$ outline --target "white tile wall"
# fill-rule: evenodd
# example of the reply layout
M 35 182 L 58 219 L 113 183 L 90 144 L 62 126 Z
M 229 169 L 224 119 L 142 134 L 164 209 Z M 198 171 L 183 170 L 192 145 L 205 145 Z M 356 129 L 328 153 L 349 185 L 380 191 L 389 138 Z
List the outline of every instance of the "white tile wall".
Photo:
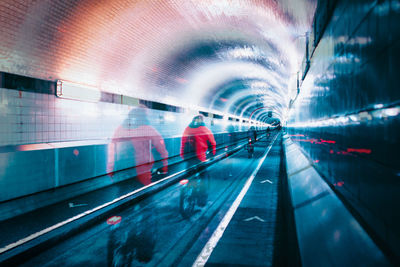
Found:
M 127 117 L 129 112 L 132 107 L 110 103 L 92 103 L 62 99 L 52 95 L 27 92 L 22 92 L 20 97 L 19 91 L 0 88 L 0 146 L 48 142 L 58 142 L 82 140 L 104 139 L 107 140 L 111 138 L 115 130 Z M 150 123 L 162 134 L 164 138 L 181 135 L 186 127 L 190 122 L 194 114 L 189 114 L 169 112 L 148 109 L 147 112 Z M 211 119 L 205 118 L 208 126 L 215 132 L 220 132 L 225 130 L 220 125 L 210 126 Z M 165 119 L 166 114 L 168 114 L 168 119 Z M 163 121 L 159 118 L 164 117 Z

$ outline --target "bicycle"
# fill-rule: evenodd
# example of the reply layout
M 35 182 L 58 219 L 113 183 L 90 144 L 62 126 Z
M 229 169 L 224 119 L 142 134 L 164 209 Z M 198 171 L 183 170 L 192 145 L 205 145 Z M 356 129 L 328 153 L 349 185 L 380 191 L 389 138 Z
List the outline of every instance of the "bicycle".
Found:
M 107 222 L 110 226 L 109 236 L 107 246 L 107 260 L 108 266 L 116 267 L 119 266 L 131 266 L 135 259 L 143 264 L 151 261 L 156 243 L 155 221 L 148 222 L 148 220 L 144 221 L 143 211 L 139 211 L 140 206 L 136 205 L 135 210 L 138 215 L 133 221 L 124 220 L 123 224 L 121 216 L 113 216 L 108 219 Z
M 180 195 L 180 200 L 179 211 L 183 218 L 188 219 L 198 211 L 195 207 L 203 208 L 207 203 L 208 197 L 209 177 L 208 173 L 204 171 L 196 174 L 192 179 L 188 180 L 189 179 L 184 179 L 180 181 L 181 186 Z

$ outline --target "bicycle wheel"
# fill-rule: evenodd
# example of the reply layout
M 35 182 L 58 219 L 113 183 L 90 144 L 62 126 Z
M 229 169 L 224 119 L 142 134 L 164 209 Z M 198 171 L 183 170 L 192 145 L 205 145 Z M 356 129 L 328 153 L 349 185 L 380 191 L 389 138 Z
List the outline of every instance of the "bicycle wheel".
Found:
M 131 266 L 132 261 L 132 257 L 131 253 L 127 253 L 126 248 L 124 248 L 124 244 L 120 244 L 118 245 L 113 247 L 109 252 L 108 257 L 109 257 L 108 262 L 108 266 L 114 267 L 118 267 L 122 266 L 127 267 Z

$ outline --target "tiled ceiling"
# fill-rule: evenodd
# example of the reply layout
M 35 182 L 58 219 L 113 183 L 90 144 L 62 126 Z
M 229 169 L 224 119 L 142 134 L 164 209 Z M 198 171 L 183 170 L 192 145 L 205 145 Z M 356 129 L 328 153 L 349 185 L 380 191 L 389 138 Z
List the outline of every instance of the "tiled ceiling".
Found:
M 0 70 L 13 73 L 50 80 L 60 79 L 97 86 L 102 90 L 177 105 L 198 106 L 247 117 L 256 109 L 273 112 L 275 117 L 282 117 L 292 96 L 297 72 L 303 55 L 305 31 L 309 31 L 316 6 L 316 0 L 170 0 L 166 1 L 88 0 L 65 1 L 3 0 L 0 4 L 0 39 Z

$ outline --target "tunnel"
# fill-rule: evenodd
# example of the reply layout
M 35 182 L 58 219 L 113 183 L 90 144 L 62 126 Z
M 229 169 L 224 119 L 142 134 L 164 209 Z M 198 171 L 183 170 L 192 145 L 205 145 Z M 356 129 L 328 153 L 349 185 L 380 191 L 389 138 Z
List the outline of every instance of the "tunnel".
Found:
M 395 77 L 400 74 L 400 0 L 394 0 L 41 0 L 1 0 L 0 8 L 0 266 L 396 266 L 400 265 L 400 147 L 399 136 L 400 93 Z

